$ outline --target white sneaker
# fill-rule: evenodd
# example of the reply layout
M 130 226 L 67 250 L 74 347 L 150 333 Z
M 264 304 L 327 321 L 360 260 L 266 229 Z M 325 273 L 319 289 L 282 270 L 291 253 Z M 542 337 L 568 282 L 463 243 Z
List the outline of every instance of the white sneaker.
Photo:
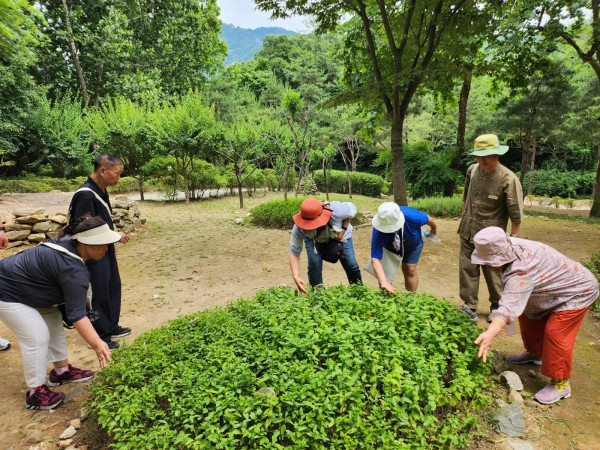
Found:
M 7 340 L 1 337 L 0 338 L 0 351 L 3 351 L 9 349 L 11 345 L 10 341 Z

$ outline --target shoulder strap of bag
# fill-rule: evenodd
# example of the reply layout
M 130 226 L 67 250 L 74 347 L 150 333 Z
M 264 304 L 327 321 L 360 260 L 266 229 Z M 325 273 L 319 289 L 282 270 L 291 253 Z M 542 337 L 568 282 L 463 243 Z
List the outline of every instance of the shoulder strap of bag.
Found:
M 111 215 L 111 210 L 107 203 L 93 190 L 90 188 L 85 187 L 81 187 L 74 193 L 76 194 L 83 191 L 89 191 L 93 193 L 97 199 L 106 209 L 109 215 Z
M 39 244 L 39 245 L 43 245 L 51 248 L 55 250 L 68 255 L 74 258 L 79 260 L 83 263 L 84 263 L 83 259 L 79 256 L 69 251 L 63 247 L 53 243 L 48 242 L 44 242 Z

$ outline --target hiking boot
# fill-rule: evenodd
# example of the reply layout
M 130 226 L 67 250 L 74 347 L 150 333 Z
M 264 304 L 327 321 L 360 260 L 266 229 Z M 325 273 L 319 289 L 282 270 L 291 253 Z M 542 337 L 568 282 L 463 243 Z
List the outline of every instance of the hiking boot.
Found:
M 506 357 L 507 361 L 511 363 L 518 364 L 532 364 L 540 366 L 542 365 L 541 357 L 533 355 L 526 351 L 524 352 L 510 355 Z
M 479 319 L 476 311 L 471 309 L 465 304 L 463 304 L 460 311 L 468 315 L 470 320 L 476 323 Z
M 86 381 L 94 377 L 94 372 L 91 370 L 80 369 L 73 366 L 69 364 L 67 372 L 66 370 L 62 375 L 58 375 L 54 369 L 50 372 L 48 384 L 51 386 L 56 386 L 60 385 L 64 383 L 74 383 Z
M 11 345 L 10 341 L 0 337 L 0 351 L 8 350 L 11 346 Z
M 66 395 L 65 393 L 52 391 L 47 385 L 42 385 L 36 389 L 36 391 L 32 394 L 28 391 L 26 394 L 26 403 L 25 405 L 27 409 L 37 409 L 46 410 L 55 408 L 65 399 Z
M 124 337 L 130 334 L 131 334 L 131 328 L 118 326 L 112 333 L 112 338 L 117 338 Z
M 552 404 L 564 398 L 565 399 L 571 397 L 571 387 L 569 386 L 562 390 L 558 390 L 554 385 L 548 384 L 534 395 L 534 399 L 543 404 Z

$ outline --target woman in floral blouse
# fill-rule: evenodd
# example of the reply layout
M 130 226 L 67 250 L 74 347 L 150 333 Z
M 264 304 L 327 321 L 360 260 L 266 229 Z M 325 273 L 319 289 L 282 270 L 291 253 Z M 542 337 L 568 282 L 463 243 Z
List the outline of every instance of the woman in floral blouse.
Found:
M 488 227 L 477 233 L 474 238 L 475 250 L 470 258 L 474 264 L 484 265 L 502 272 L 503 293 L 497 310 L 493 313 L 492 322 L 486 331 L 480 334 L 475 343 L 480 345 L 479 355 L 484 361 L 494 339 L 506 326 L 511 324 L 518 318 L 525 352 L 508 356 L 507 360 L 512 363 L 541 365 L 541 373 L 551 379 L 551 383 L 535 394 L 534 398 L 542 404 L 550 404 L 572 395 L 569 380 L 571 376 L 573 350 L 577 333 L 587 311 L 599 295 L 598 282 L 592 273 L 581 264 L 568 258 L 549 246 L 539 242 L 507 237 L 505 231 L 497 227 Z

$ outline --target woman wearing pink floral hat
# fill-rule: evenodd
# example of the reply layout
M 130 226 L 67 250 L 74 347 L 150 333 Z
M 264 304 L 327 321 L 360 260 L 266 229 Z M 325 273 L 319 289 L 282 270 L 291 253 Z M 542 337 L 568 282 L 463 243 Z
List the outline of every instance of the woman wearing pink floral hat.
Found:
M 542 243 L 508 236 L 500 227 L 488 227 L 477 233 L 474 238 L 475 250 L 471 257 L 473 264 L 483 265 L 502 272 L 503 291 L 498 309 L 493 312 L 492 321 L 487 330 L 479 335 L 475 342 L 480 346 L 478 355 L 485 361 L 494 339 L 506 326 L 511 324 L 518 318 L 525 351 L 508 356 L 507 360 L 512 363 L 541 365 L 541 373 L 550 378 L 551 382 L 535 394 L 534 399 L 543 404 L 550 404 L 571 396 L 570 383 L 573 352 L 576 336 L 586 313 L 598 296 L 599 291 L 598 282 L 592 273 L 581 264 L 568 258 L 554 249 Z

